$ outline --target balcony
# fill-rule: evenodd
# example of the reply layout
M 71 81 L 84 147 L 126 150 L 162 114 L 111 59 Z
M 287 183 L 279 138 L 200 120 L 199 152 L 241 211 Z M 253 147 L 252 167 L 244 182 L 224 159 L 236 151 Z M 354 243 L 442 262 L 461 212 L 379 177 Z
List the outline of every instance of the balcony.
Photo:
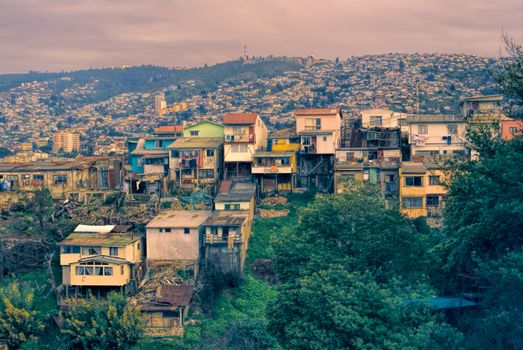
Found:
M 285 165 L 277 166 L 275 165 L 271 166 L 267 166 L 253 165 L 252 168 L 252 173 L 255 174 L 290 174 L 292 173 L 292 169 L 290 165 Z
M 254 143 L 255 139 L 255 134 L 235 134 L 231 135 L 225 135 L 225 142 L 230 143 L 239 142 Z

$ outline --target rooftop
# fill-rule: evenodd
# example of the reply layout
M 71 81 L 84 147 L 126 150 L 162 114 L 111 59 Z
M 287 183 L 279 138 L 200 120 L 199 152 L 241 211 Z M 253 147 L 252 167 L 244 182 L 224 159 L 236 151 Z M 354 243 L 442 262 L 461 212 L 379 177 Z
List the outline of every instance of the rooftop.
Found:
M 309 115 L 336 115 L 340 113 L 341 113 L 340 108 L 318 108 L 316 109 L 300 109 L 295 111 L 296 116 L 301 115 L 299 116 L 304 115 L 304 116 Z
M 245 125 L 255 124 L 257 119 L 260 116 L 256 113 L 229 113 L 225 115 L 223 123 L 226 124 L 237 124 L 235 125 L 247 124 Z
M 255 196 L 256 190 L 256 184 L 249 182 L 242 182 L 238 181 L 232 182 L 229 180 L 224 180 L 221 185 L 218 194 L 215 199 L 216 202 L 244 202 L 249 201 Z
M 155 129 L 154 132 L 154 133 L 159 134 L 176 133 L 183 132 L 183 126 L 179 125 L 175 125 L 177 126 L 161 126 Z
M 91 246 L 99 246 L 122 247 L 126 246 L 142 238 L 142 235 L 134 233 L 122 233 L 110 232 L 90 233 L 86 233 L 76 232 L 71 234 L 59 243 L 59 245 L 68 245 Z
M 204 225 L 209 226 L 239 226 L 243 225 L 249 216 L 249 211 L 245 210 L 237 211 L 225 211 L 221 210 L 219 211 L 214 211 L 208 218 L 204 223 Z
M 499 101 L 503 100 L 503 95 L 501 94 L 493 94 L 489 95 L 477 95 L 463 98 L 461 102 L 476 102 L 495 101 Z
M 216 148 L 220 146 L 224 142 L 223 138 L 217 138 L 195 137 L 189 138 L 180 138 L 173 142 L 169 147 L 171 149 L 183 149 L 188 148 L 186 149 L 199 148 Z
M 406 117 L 407 123 L 465 123 L 463 115 L 453 114 L 418 114 L 416 115 L 410 115 Z
M 197 228 L 208 218 L 212 211 L 204 210 L 169 210 L 161 213 L 151 220 L 146 226 L 148 228 L 161 228 L 165 227 L 172 228 Z

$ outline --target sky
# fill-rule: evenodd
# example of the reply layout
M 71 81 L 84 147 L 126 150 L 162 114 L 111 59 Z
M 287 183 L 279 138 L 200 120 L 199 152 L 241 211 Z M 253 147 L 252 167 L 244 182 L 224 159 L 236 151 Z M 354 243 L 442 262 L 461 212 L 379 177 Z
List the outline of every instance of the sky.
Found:
M 503 29 L 517 42 L 523 43 L 523 0 L 259 0 L 0 0 L 0 73 L 26 72 L 30 70 L 47 71 L 73 70 L 82 68 L 148 64 L 192 67 L 235 59 L 242 55 L 246 44 L 248 55 L 304 56 L 313 55 L 319 58 L 345 58 L 356 55 L 396 52 L 410 53 L 416 52 L 461 53 L 489 56 L 499 56 L 502 45 L 500 39 Z

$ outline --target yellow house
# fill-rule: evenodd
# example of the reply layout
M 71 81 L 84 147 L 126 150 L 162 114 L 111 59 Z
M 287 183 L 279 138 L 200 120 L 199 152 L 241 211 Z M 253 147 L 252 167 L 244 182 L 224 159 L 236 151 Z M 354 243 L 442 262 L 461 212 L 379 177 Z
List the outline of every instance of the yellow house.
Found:
M 442 167 L 428 162 L 403 162 L 400 171 L 400 212 L 410 218 L 423 217 L 441 217 L 444 202 L 447 191 L 444 185 L 448 175 Z
M 261 193 L 276 192 L 285 192 L 292 191 L 297 183 L 297 158 L 300 147 L 300 136 L 294 134 L 293 129 L 286 129 L 284 130 L 278 130 L 269 136 L 268 147 L 268 151 L 259 151 L 255 153 L 251 172 L 255 177 Z
M 62 268 L 62 282 L 66 298 L 72 296 L 84 296 L 89 291 L 94 295 L 103 296 L 110 290 L 117 289 L 130 293 L 135 291 L 145 272 L 143 236 L 129 231 L 130 226 L 116 226 L 112 225 L 98 226 L 79 225 L 72 234 L 59 243 L 60 249 L 60 264 Z

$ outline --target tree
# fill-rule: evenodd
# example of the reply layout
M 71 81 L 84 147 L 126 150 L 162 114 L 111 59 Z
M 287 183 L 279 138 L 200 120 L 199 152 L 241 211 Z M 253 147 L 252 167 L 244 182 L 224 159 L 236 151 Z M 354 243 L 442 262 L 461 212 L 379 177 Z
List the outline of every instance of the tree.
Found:
M 106 301 L 101 301 L 91 297 L 86 300 L 79 300 L 72 306 L 71 310 L 66 316 L 62 332 L 69 340 L 74 345 L 86 349 L 127 349 L 136 344 L 142 337 L 145 323 L 145 319 L 142 313 L 132 306 L 127 305 L 126 297 L 116 292 L 111 292 Z
M 394 210 L 386 209 L 382 198 L 376 190 L 360 186 L 355 186 L 346 193 L 339 195 L 317 196 L 315 202 L 305 209 L 299 225 L 295 229 L 283 233 L 274 244 L 276 271 L 281 282 L 277 287 L 277 298 L 268 311 L 271 332 L 278 338 L 284 349 L 312 349 L 429 348 L 433 349 L 455 347 L 460 340 L 459 333 L 451 327 L 440 322 L 425 308 L 407 307 L 403 302 L 411 293 L 425 294 L 430 288 L 423 282 L 427 279 L 424 273 L 431 259 L 426 253 L 426 237 L 416 231 L 413 224 Z M 436 334 L 445 334 L 449 338 L 441 337 Z
M 523 107 L 523 49 L 521 45 L 517 43 L 505 33 L 503 33 L 502 38 L 507 56 L 501 60 L 501 67 L 494 75 L 495 79 L 501 86 L 505 94 L 509 97 L 513 98 L 518 106 Z
M 29 285 L 13 282 L 6 287 L 0 290 L 0 339 L 6 339 L 9 346 L 17 348 L 23 343 L 29 341 L 34 340 L 45 331 L 45 320 L 46 316 L 35 302 L 34 298 L 35 294 L 34 290 Z
M 52 212 L 53 207 L 53 203 L 51 195 L 48 189 L 43 189 L 35 192 L 33 197 L 29 203 L 29 207 L 30 211 L 38 221 L 41 230 L 44 231 L 44 224 L 50 219 Z
M 523 164 L 523 138 L 518 137 L 510 141 L 505 141 L 491 138 L 488 133 L 471 134 L 472 142 L 479 151 L 479 160 L 463 161 L 455 164 L 445 206 L 445 238 L 436 249 L 441 257 L 444 275 L 439 283 L 445 292 L 460 292 L 474 289 L 473 278 L 480 263 L 497 259 L 512 251 L 520 251 L 523 244 L 523 200 L 523 179 L 521 175 L 521 164 Z

